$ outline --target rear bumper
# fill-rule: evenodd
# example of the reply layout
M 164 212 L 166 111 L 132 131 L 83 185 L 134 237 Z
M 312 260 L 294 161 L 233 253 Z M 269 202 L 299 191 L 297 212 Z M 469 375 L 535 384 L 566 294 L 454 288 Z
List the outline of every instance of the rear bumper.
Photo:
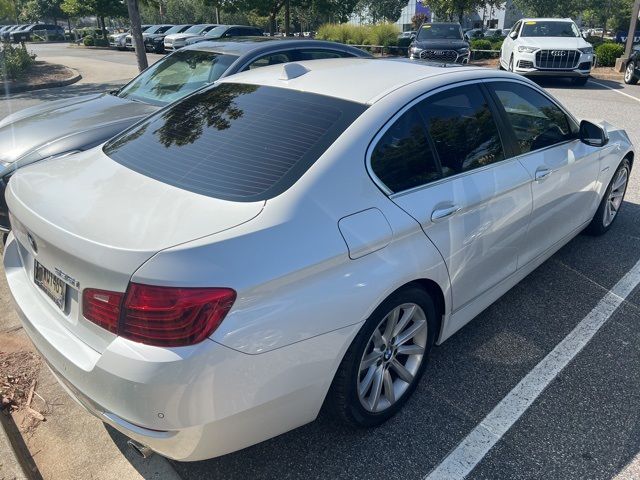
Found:
M 4 266 L 10 291 L 25 330 L 60 382 L 73 398 L 89 412 L 129 437 L 172 459 L 190 461 L 215 457 L 247 447 L 312 421 L 318 414 L 342 353 L 359 327 L 352 326 L 259 355 L 244 354 L 209 340 L 191 347 L 168 349 L 137 344 L 118 337 L 102 352 L 95 351 L 66 328 L 55 306 L 37 288 L 21 263 L 20 245 L 11 233 L 5 246 Z

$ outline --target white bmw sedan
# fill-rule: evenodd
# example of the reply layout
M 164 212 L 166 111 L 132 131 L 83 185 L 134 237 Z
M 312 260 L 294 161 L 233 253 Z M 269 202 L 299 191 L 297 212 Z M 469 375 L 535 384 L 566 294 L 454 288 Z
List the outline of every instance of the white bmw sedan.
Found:
M 12 227 L 3 258 L 7 279 L 26 331 L 68 392 L 88 410 L 135 441 L 175 460 L 199 460 L 232 452 L 315 420 L 323 404 L 351 426 L 375 426 L 394 416 L 414 391 L 434 345 L 443 342 L 582 230 L 598 234 L 608 231 L 619 213 L 635 154 L 626 133 L 607 124 L 580 123 L 547 93 L 525 78 L 509 73 L 462 66 L 435 67 L 408 61 L 334 59 L 266 67 L 230 77 L 163 109 L 98 148 L 20 169 L 6 189 Z

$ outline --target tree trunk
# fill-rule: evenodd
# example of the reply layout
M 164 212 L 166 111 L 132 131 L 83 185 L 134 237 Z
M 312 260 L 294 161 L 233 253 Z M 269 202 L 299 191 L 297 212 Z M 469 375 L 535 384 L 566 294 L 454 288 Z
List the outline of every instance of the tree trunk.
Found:
M 269 16 L 269 30 L 270 36 L 273 36 L 275 32 L 275 18 L 276 14 L 275 13 L 271 13 Z
M 285 3 L 285 36 L 288 37 L 290 36 L 290 0 L 286 0 Z
M 102 36 L 105 40 L 107 39 L 107 35 L 105 21 L 104 15 L 99 17 L 100 21 L 100 27 L 102 32 Z
M 458 20 L 461 26 L 463 26 L 463 24 L 464 10 L 461 8 L 458 13 Z
M 132 33 L 132 42 L 134 46 L 138 65 L 139 71 L 143 71 L 148 67 L 148 63 L 144 46 L 141 27 L 141 20 L 137 0 L 127 0 L 127 4 L 131 27 Z
M 220 24 L 220 16 L 219 7 L 216 7 L 215 9 L 216 19 L 216 23 L 219 24 Z
M 70 21 L 70 17 L 67 17 L 68 28 L 69 32 L 69 37 L 70 41 L 71 41 L 75 40 L 71 38 L 72 33 L 71 25 Z M 65 39 L 66 41 L 66 38 Z

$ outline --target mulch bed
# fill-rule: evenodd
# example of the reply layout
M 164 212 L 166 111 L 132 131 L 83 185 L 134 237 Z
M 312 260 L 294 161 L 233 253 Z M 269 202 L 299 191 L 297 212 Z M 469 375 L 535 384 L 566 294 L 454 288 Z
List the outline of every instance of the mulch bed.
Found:
M 6 80 L 5 85 L 9 91 L 17 91 L 32 90 L 40 87 L 45 88 L 50 85 L 66 81 L 76 76 L 78 73 L 63 65 L 49 63 L 42 61 L 37 61 L 21 80 Z

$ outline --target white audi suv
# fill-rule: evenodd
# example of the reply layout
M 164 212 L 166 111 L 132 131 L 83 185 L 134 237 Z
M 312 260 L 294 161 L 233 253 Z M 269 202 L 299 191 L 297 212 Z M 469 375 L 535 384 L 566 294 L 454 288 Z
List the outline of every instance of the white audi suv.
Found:
M 96 148 L 19 169 L 9 182 L 6 195 L 12 226 L 4 251 L 4 270 L 26 332 L 69 393 L 93 414 L 143 446 L 177 460 L 199 460 L 235 451 L 313 421 L 324 406 L 347 424 L 364 427 L 380 425 L 400 409 L 418 385 L 433 346 L 446 340 L 582 230 L 597 234 L 608 231 L 619 214 L 635 155 L 627 134 L 611 125 L 579 122 L 549 94 L 525 78 L 504 72 L 461 66 L 430 66 L 407 60 L 327 59 L 265 67 L 227 77 L 161 110 Z
M 593 46 L 584 39 L 579 29 L 571 19 L 530 18 L 517 21 L 503 42 L 501 49 L 500 68 L 524 75 L 535 76 L 569 77 L 575 85 L 584 85 L 588 80 L 594 61 Z

